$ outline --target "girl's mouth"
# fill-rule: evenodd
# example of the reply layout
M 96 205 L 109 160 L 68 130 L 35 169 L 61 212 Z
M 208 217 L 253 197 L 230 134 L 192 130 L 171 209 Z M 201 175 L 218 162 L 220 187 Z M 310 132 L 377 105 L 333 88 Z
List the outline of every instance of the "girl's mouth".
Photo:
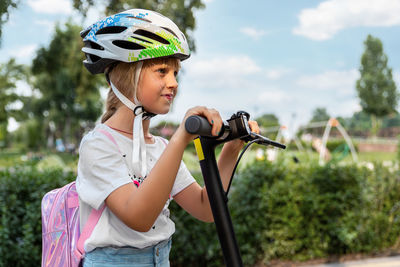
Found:
M 172 94 L 164 94 L 163 96 L 170 102 L 173 100 L 174 95 Z

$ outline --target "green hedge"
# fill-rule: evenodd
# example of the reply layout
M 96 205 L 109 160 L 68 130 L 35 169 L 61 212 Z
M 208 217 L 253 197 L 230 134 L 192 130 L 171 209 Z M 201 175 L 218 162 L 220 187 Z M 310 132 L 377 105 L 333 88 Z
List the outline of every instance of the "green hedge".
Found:
M 65 172 L 59 169 L 54 169 L 40 172 L 30 166 L 25 167 L 11 168 L 4 170 L 0 170 L 0 267 L 6 267 L 13 266 L 17 267 L 21 266 L 40 266 L 41 262 L 41 200 L 45 193 L 53 189 L 61 186 L 75 179 L 75 175 L 70 172 Z
M 320 167 L 317 163 L 292 164 L 289 160 L 283 160 L 276 163 L 262 162 L 255 162 L 245 168 L 236 176 L 230 193 L 229 202 L 233 222 L 245 266 L 251 266 L 261 261 L 267 262 L 273 259 L 303 260 L 350 253 L 372 253 L 399 246 L 400 228 L 400 172 L 375 164 L 373 171 L 365 166 L 329 164 Z M 44 194 L 54 188 L 59 187 L 75 179 L 74 173 L 57 170 L 38 171 L 35 167 L 10 168 L 0 171 L 0 266 L 40 266 L 41 250 L 41 235 L 40 202 Z M 174 203 L 171 203 L 171 213 L 176 225 L 171 257 L 172 266 L 223 266 L 223 258 L 214 224 L 199 222 L 188 215 Z
M 250 266 L 262 261 L 266 263 L 273 259 L 295 260 L 299 261 L 349 253 L 373 253 L 397 246 L 400 239 L 400 179 L 398 171 L 391 171 L 376 163 L 373 171 L 363 166 L 351 165 L 330 165 L 320 166 L 316 163 L 306 164 L 288 164 L 283 161 L 278 163 L 256 162 L 243 170 L 235 179 L 229 202 L 233 222 L 245 267 Z M 172 213 L 177 226 L 171 258 L 175 266 L 223 266 L 223 261 L 214 225 L 197 222 L 174 205 Z

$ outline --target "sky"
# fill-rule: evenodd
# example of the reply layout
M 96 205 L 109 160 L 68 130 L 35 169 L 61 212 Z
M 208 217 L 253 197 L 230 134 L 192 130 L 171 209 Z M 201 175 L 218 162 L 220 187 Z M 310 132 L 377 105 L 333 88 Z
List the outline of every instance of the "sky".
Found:
M 281 124 L 286 126 L 289 132 L 294 132 L 299 125 L 304 125 L 311 119 L 313 111 L 317 108 L 325 108 L 330 116 L 350 117 L 355 112 L 360 110 L 355 84 L 359 76 L 360 59 L 364 49 L 364 42 L 369 34 L 381 40 L 398 89 L 400 82 L 400 0 L 235 0 L 206 0 L 206 9 L 195 11 L 196 27 L 192 34 L 196 43 L 196 50 L 189 59 L 182 63 L 182 70 L 179 76 L 179 93 L 174 102 L 173 110 L 167 115 L 155 117 L 155 122 L 162 120 L 180 121 L 188 108 L 199 105 L 215 108 L 220 112 L 223 119 L 227 119 L 238 110 L 244 110 L 250 113 L 252 118 L 271 112 L 278 117 Z M 39 47 L 48 45 L 57 22 L 61 24 L 70 18 L 86 26 L 103 17 L 100 6 L 88 11 L 87 19 L 83 21 L 73 8 L 71 0 L 25 0 L 17 10 L 12 11 L 10 19 L 3 27 L 2 45 L 0 49 L 0 62 L 5 62 L 11 57 L 15 57 L 19 63 L 29 64 Z M 19 84 L 19 91 L 29 95 L 29 88 L 25 85 Z M 15 127 L 15 123 L 11 122 L 9 127 Z

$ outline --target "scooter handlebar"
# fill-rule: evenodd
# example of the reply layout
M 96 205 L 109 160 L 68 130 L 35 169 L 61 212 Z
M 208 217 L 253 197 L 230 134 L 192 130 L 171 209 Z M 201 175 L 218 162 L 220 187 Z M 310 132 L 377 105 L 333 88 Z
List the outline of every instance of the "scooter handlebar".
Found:
M 193 115 L 188 117 L 185 123 L 185 127 L 187 131 L 191 134 L 196 134 L 201 136 L 214 138 L 223 140 L 227 137 L 230 132 L 232 135 L 232 130 L 229 126 L 229 122 L 224 122 L 224 127 L 222 127 L 219 136 L 213 136 L 211 133 L 212 127 L 206 118 L 197 115 Z M 286 149 L 286 146 L 277 142 L 271 140 L 265 137 L 260 135 L 253 132 L 246 132 L 250 129 L 242 129 L 243 128 L 247 128 L 249 127 L 241 124 L 247 124 L 247 120 L 241 120 L 239 125 L 233 124 L 234 131 L 234 135 L 230 138 L 244 138 L 240 134 L 246 133 L 245 138 L 246 141 L 257 140 L 257 144 L 267 145 L 271 145 L 282 149 Z M 241 130 L 238 130 L 238 126 L 240 126 Z
M 201 136 L 212 137 L 213 137 L 212 133 L 211 135 L 212 127 L 206 118 L 200 116 L 194 115 L 192 115 L 186 119 L 185 126 L 186 130 L 191 134 L 197 134 Z

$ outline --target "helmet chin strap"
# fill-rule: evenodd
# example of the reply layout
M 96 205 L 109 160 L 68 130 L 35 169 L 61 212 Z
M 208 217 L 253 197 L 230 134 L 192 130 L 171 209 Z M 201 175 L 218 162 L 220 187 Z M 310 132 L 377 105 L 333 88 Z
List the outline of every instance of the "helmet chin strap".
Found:
M 133 111 L 135 117 L 133 124 L 133 137 L 132 160 L 133 172 L 143 178 L 147 175 L 147 158 L 146 147 L 143 128 L 142 121 L 143 120 L 148 118 L 142 105 L 138 99 L 136 95 L 138 90 L 138 83 L 143 63 L 141 60 L 137 64 L 135 72 L 135 86 L 134 103 L 122 94 L 115 86 L 110 80 L 111 87 L 114 93 L 123 104 Z

